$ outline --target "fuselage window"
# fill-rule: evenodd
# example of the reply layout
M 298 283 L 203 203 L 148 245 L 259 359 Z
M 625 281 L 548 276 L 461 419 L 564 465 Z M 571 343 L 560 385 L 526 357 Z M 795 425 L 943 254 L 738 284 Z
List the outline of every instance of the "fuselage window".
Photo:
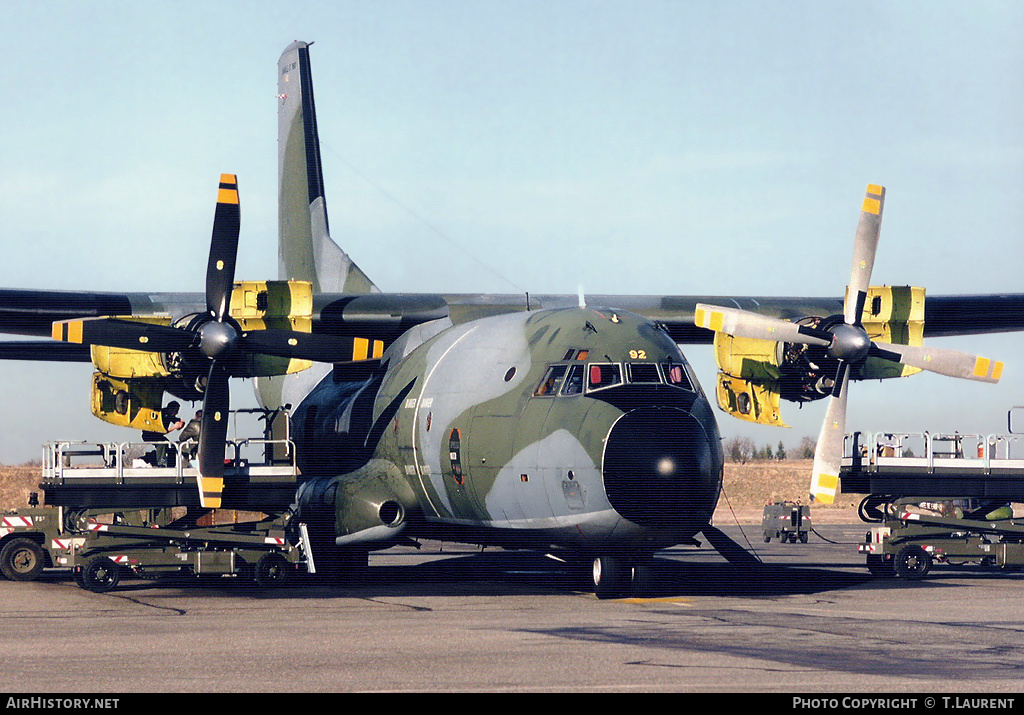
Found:
M 629 363 L 627 366 L 628 381 L 632 383 L 657 383 L 661 382 L 657 365 L 653 363 Z
M 554 365 L 549 367 L 542 381 L 535 391 L 533 396 L 552 396 L 557 395 L 567 369 L 567 365 Z
M 596 390 L 605 388 L 622 383 L 620 366 L 617 364 L 590 364 L 588 367 L 588 390 Z
M 684 389 L 693 391 L 693 387 L 689 379 L 683 364 L 679 363 L 662 363 L 661 367 L 665 381 L 669 384 Z
M 570 367 L 564 382 L 561 395 L 576 395 L 583 393 L 583 385 L 585 368 L 583 364 L 575 364 Z

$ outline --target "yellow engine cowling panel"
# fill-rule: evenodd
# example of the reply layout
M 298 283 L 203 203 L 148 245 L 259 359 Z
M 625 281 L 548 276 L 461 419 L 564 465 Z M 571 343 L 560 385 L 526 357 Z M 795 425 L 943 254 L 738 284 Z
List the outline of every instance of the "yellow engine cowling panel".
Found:
M 231 317 L 250 329 L 275 328 L 311 332 L 313 300 L 311 283 L 303 281 L 241 281 L 234 284 L 229 310 Z
M 777 383 L 769 381 L 753 381 L 735 377 L 719 372 L 715 395 L 722 410 L 741 420 L 773 426 L 788 427 L 781 419 L 780 408 L 780 396 Z
M 165 377 L 170 374 L 166 369 L 159 354 L 155 353 L 108 346 L 92 345 L 90 350 L 92 363 L 100 372 L 113 377 L 126 378 Z M 117 319 L 160 325 L 170 325 L 170 318 L 142 318 L 130 316 L 124 316 Z
M 91 401 L 92 414 L 102 420 L 118 426 L 139 430 L 166 432 L 166 427 L 162 422 L 161 411 L 164 391 L 160 380 L 152 378 L 119 379 L 100 373 L 94 373 L 92 382 Z
M 312 329 L 312 317 L 313 303 L 311 283 L 303 281 L 241 281 L 234 284 L 229 310 L 229 314 L 245 331 L 268 329 L 290 330 L 309 333 Z M 262 355 L 247 355 L 249 373 L 255 376 L 269 376 L 295 373 L 306 369 L 312 365 L 312 361 Z
M 920 346 L 923 342 L 925 303 L 925 289 L 921 287 L 901 286 L 873 286 L 869 288 L 862 316 L 862 324 L 871 339 L 896 344 Z M 908 376 L 921 371 L 920 369 L 874 358 L 868 358 L 860 371 L 861 377 L 867 379 L 882 379 Z
M 717 331 L 714 336 L 714 348 L 716 361 L 721 371 L 718 375 L 716 394 L 719 407 L 724 411 L 741 420 L 762 424 L 787 427 L 780 417 L 780 396 L 778 388 L 779 370 L 776 341 L 737 337 Z
M 714 349 L 716 361 L 720 369 L 729 376 L 751 380 L 778 380 L 780 376 L 777 353 L 777 342 L 752 338 L 741 338 L 717 331 L 714 335 Z

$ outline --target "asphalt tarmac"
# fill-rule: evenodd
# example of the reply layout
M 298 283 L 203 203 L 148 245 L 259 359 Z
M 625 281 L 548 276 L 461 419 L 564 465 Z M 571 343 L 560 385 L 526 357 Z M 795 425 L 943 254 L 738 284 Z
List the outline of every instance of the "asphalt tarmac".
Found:
M 936 565 L 925 579 L 915 582 L 871 577 L 855 547 L 867 530 L 864 524 L 818 525 L 807 544 L 763 543 L 757 526 L 721 528 L 764 562 L 758 570 L 733 566 L 709 547 L 680 547 L 659 554 L 651 596 L 598 601 L 562 564 L 537 554 L 433 543 L 372 554 L 367 583 L 351 587 L 324 585 L 299 577 L 282 588 L 265 590 L 229 577 L 212 583 L 123 580 L 116 590 L 99 595 L 78 588 L 67 572 L 47 571 L 39 582 L 0 582 L 0 687 L 6 693 L 90 693 L 115 697 L 120 693 L 419 692 L 693 692 L 1013 694 L 1024 684 L 1024 575 Z

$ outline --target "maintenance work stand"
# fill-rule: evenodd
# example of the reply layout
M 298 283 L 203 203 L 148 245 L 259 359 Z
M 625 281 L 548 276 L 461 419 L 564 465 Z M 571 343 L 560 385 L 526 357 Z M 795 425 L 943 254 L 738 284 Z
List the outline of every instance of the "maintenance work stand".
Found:
M 0 518 L 0 573 L 12 580 L 35 580 L 46 567 L 70 568 L 79 586 L 98 593 L 113 589 L 125 574 L 149 579 L 176 573 L 197 577 L 239 577 L 251 579 L 261 586 L 279 586 L 300 568 L 315 573 L 304 525 L 292 523 L 291 505 L 299 478 L 290 437 L 271 438 L 271 424 L 280 411 L 254 409 L 233 411 L 234 437 L 227 441 L 223 495 L 219 511 L 200 507 L 197 470 L 191 463 L 193 448 L 190 444 L 141 442 L 95 443 L 62 441 L 44 444 L 41 488 L 45 494 L 45 505 L 31 503 L 27 509 L 4 512 Z M 264 420 L 262 437 L 239 438 L 238 419 L 247 416 Z
M 1014 520 L 1012 504 L 1024 500 L 1024 435 L 1015 433 L 986 435 L 964 434 L 936 434 L 924 433 L 855 433 L 847 436 L 840 476 L 842 492 L 867 494 L 860 506 L 860 519 L 873 525 L 858 550 L 865 555 L 867 567 L 874 575 L 918 579 L 926 575 L 933 564 L 972 565 L 1010 570 L 1024 566 L 1024 520 Z

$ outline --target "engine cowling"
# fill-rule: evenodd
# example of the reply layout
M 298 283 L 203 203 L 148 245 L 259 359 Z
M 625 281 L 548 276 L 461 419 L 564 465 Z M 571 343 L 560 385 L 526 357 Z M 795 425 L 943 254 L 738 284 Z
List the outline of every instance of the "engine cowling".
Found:
M 742 420 L 777 426 L 786 426 L 780 415 L 781 400 L 801 403 L 819 400 L 831 394 L 839 361 L 829 356 L 826 347 L 739 337 L 716 331 L 714 342 L 716 361 L 720 369 L 716 392 L 719 408 Z M 923 345 L 925 289 L 920 287 L 883 286 L 869 288 L 862 315 L 863 328 L 871 338 L 894 344 Z M 850 377 L 855 380 L 903 377 L 921 371 L 917 368 L 871 357 L 851 363 Z M 843 315 L 823 317 L 810 316 L 797 319 L 792 322 L 821 330 L 840 329 L 843 323 Z

